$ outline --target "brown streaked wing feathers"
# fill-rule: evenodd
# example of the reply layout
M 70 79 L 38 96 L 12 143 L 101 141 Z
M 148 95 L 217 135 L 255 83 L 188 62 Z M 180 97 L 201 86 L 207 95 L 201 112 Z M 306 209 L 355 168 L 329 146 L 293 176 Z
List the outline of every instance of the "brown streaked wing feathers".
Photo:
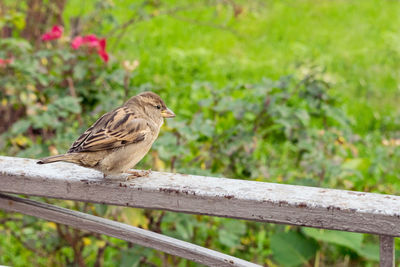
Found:
M 140 142 L 144 140 L 147 134 L 151 133 L 150 129 L 145 120 L 138 117 L 131 111 L 125 107 L 122 107 L 105 114 L 100 118 L 76 140 L 68 151 L 68 153 L 77 152 L 91 152 L 116 148 L 120 147 L 127 144 Z

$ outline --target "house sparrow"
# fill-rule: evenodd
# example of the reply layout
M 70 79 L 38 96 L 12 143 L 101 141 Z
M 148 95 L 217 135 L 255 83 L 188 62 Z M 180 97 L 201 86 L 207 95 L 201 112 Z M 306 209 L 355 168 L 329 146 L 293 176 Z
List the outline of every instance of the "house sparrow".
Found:
M 128 173 L 135 177 L 147 175 L 148 171 L 143 174 L 128 170 L 137 164 L 148 152 L 158 135 L 165 118 L 170 118 L 175 117 L 174 112 L 167 108 L 163 100 L 156 94 L 152 92 L 144 92 L 131 98 L 123 105 L 103 115 L 74 142 L 66 154 L 52 156 L 40 159 L 37 164 L 45 164 L 60 161 L 70 162 L 78 165 L 95 169 L 103 172 L 104 176 L 124 173 Z

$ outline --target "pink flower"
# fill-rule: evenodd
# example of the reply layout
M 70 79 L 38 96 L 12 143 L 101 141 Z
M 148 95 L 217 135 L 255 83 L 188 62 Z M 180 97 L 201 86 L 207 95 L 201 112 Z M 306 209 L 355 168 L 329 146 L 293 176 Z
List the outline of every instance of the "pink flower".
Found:
M 101 42 L 105 39 L 99 40 L 96 35 L 93 34 L 82 37 L 83 36 L 78 36 L 73 39 L 71 43 L 72 48 L 74 49 L 78 49 L 80 46 L 85 45 L 88 47 L 92 47 L 96 48 L 102 46 Z
M 92 34 L 83 37 L 82 36 L 78 36 L 73 39 L 71 43 L 71 47 L 76 50 L 80 48 L 81 46 L 85 46 L 89 48 L 90 49 L 95 49 L 104 62 L 108 62 L 109 58 L 108 54 L 105 50 L 106 46 L 106 39 L 98 39 L 96 35 Z
M 78 36 L 74 38 L 71 43 L 71 47 L 76 50 L 83 44 L 83 37 L 79 36 Z
M 108 62 L 109 58 L 109 57 L 108 53 L 104 50 L 99 50 L 98 53 L 100 57 L 101 57 L 104 62 Z
M 5 67 L 11 63 L 13 62 L 13 58 L 3 59 L 0 58 L 0 67 Z
M 56 25 L 52 27 L 52 29 L 48 32 L 44 33 L 41 37 L 42 40 L 45 41 L 53 40 L 58 39 L 62 36 L 63 32 L 63 27 L 58 25 Z
M 106 45 L 106 39 L 104 38 L 100 40 L 99 41 L 99 45 L 100 49 L 105 51 Z
M 93 47 L 97 48 L 99 45 L 100 47 L 99 40 L 96 35 L 92 34 L 90 35 L 88 35 L 83 38 L 84 43 L 86 43 L 88 47 Z
M 103 39 L 99 40 L 99 47 L 98 52 L 99 56 L 103 59 L 104 62 L 108 62 L 109 58 L 109 56 L 107 52 L 105 51 L 106 47 L 106 39 Z

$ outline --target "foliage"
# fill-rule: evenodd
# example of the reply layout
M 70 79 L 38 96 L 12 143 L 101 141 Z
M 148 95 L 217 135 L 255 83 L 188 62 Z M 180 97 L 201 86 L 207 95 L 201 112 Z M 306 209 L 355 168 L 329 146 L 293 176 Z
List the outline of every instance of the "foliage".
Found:
M 130 96 L 145 90 L 153 90 L 161 95 L 178 116 L 167 123 L 150 153 L 138 167 L 179 172 L 265 181 L 396 194 L 400 191 L 399 175 L 396 169 L 400 162 L 398 131 L 400 124 L 395 113 L 386 117 L 388 108 L 360 93 L 362 89 L 379 96 L 379 89 L 398 81 L 393 73 L 386 77 L 382 69 L 397 69 L 398 61 L 382 60 L 388 56 L 377 50 L 372 53 L 373 62 L 359 51 L 359 39 L 375 41 L 361 29 L 353 36 L 343 38 L 339 30 L 348 29 L 348 20 L 355 16 L 375 18 L 377 1 L 372 0 L 357 4 L 359 13 L 353 14 L 355 4 L 338 2 L 320 3 L 300 0 L 295 9 L 280 1 L 269 1 L 267 6 L 236 1 L 206 1 L 202 2 L 170 1 L 119 2 L 107 1 L 31 1 L 6 1 L 0 4 L 0 88 L 1 99 L 0 152 L 5 155 L 35 158 L 65 152 L 78 135 L 103 113 L 119 105 Z M 220 218 L 61 201 L 45 200 L 55 204 L 120 221 L 201 245 L 269 266 L 289 266 L 349 263 L 360 266 L 377 264 L 377 238 L 367 235 L 265 224 Z M 33 265 L 111 265 L 134 266 L 149 265 L 196 266 L 191 262 L 112 238 L 74 230 L 64 226 L 17 214 L 0 213 L 0 263 L 16 266 Z M 390 25 L 383 48 L 390 46 L 390 54 L 398 58 L 398 37 Z M 300 15 L 307 10 L 328 15 L 321 25 L 312 24 L 311 14 Z M 395 12 L 400 7 L 395 2 L 378 1 L 385 12 Z M 358 38 L 356 48 L 348 50 L 343 41 L 347 38 Z M 386 20 L 393 17 L 378 15 L 377 29 L 386 27 Z M 256 25 L 268 24 L 266 37 L 260 38 Z M 295 39 L 299 31 L 316 42 L 308 44 L 306 39 Z M 389 92 L 385 101 L 391 108 L 396 95 Z M 332 29 L 326 40 L 322 38 L 325 33 L 321 27 Z M 338 49 L 325 44 L 338 39 Z M 333 16 L 344 9 L 344 19 Z M 285 20 L 275 18 L 290 13 Z M 359 89 L 367 80 L 369 87 Z M 312 26 L 318 30 L 304 32 Z M 326 54 L 320 55 L 319 45 Z M 346 61 L 347 52 L 352 62 Z M 26 5 L 35 2 L 41 5 Z M 30 23 L 36 20 L 44 23 Z
M 306 238 L 298 233 L 293 231 L 287 232 L 280 232 L 275 234 L 271 236 L 271 248 L 275 259 L 283 266 L 297 266 L 306 263 L 316 253 L 317 247 L 314 241 Z
M 379 261 L 379 245 L 372 243 L 368 243 L 362 244 L 364 236 L 362 234 L 338 231 L 326 230 L 321 230 L 309 228 L 304 228 L 303 231 L 306 235 L 313 238 L 317 240 L 339 245 L 354 251 L 354 252 L 367 259 L 375 261 Z

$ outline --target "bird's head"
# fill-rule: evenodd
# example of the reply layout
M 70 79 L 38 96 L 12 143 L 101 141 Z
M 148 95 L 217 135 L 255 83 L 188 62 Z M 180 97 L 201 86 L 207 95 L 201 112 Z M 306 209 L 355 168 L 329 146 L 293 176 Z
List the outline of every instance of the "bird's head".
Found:
M 147 115 L 152 117 L 169 118 L 176 117 L 173 111 L 169 109 L 161 98 L 161 97 L 154 93 L 149 91 L 138 94 L 133 97 L 126 102 L 125 105 L 135 110 L 142 109 Z

